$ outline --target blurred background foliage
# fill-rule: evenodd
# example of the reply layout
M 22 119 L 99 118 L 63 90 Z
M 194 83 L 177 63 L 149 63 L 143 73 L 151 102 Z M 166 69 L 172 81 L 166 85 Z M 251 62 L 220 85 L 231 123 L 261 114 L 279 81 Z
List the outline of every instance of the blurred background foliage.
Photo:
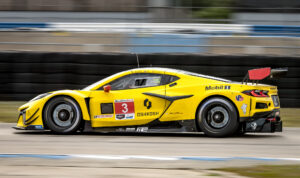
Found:
M 230 18 L 231 12 L 232 14 L 232 9 L 228 8 L 233 6 L 235 1 L 233 0 L 186 0 L 181 0 L 180 6 L 181 5 L 185 7 L 193 7 L 192 10 L 192 17 L 195 18 L 214 19 L 226 19 Z

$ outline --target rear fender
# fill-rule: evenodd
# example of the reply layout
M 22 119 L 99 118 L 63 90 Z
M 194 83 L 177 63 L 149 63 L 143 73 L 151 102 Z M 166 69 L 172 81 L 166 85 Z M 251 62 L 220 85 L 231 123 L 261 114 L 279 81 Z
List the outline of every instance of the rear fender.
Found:
M 228 100 L 233 104 L 237 111 L 239 117 L 245 117 L 249 116 L 250 112 L 250 97 L 239 92 L 233 91 L 225 91 L 219 92 L 215 91 L 217 92 L 210 92 L 206 94 L 208 95 L 203 96 L 203 98 L 199 104 L 199 106 L 197 110 L 198 112 L 199 107 L 208 99 L 214 97 L 220 97 L 224 98 Z

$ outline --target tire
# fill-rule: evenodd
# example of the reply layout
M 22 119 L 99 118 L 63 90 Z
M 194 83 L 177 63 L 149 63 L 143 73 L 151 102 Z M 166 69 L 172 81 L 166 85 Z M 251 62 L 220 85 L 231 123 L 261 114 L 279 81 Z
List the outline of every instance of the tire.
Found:
M 197 122 L 201 130 L 207 135 L 213 137 L 224 137 L 233 135 L 237 130 L 239 126 L 237 110 L 236 109 L 231 102 L 226 99 L 221 98 L 219 97 L 215 97 L 217 98 L 212 98 L 204 102 L 201 106 L 198 112 L 197 117 Z
M 70 134 L 76 132 L 79 128 L 81 124 L 82 120 L 81 118 L 82 118 L 81 110 L 77 102 L 70 98 L 68 97 L 60 96 L 50 100 L 45 106 L 43 111 L 44 121 L 44 125 L 48 128 L 55 133 L 62 134 Z

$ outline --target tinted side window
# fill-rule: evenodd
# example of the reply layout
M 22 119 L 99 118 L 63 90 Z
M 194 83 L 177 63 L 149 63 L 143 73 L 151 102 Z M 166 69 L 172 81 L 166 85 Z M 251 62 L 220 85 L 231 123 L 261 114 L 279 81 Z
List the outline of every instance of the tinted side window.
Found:
M 157 86 L 161 85 L 162 75 L 156 74 L 140 74 L 142 75 L 138 75 L 135 79 L 135 81 L 134 85 L 130 86 L 133 88 L 146 87 Z
M 162 83 L 162 85 L 165 85 L 173 82 L 179 79 L 179 77 L 171 75 L 164 75 Z
M 113 90 L 115 90 L 128 89 L 130 85 L 134 82 L 134 75 L 130 74 L 132 75 L 128 75 L 115 80 L 116 81 L 113 81 L 110 83 L 112 91 Z
M 124 76 L 113 81 L 105 85 L 111 85 L 111 89 L 114 90 L 130 89 L 137 88 L 150 87 L 154 86 L 158 86 L 162 84 L 162 75 L 158 74 L 142 73 L 135 73 L 137 74 L 132 74 Z M 101 87 L 100 90 L 103 90 L 103 87 Z

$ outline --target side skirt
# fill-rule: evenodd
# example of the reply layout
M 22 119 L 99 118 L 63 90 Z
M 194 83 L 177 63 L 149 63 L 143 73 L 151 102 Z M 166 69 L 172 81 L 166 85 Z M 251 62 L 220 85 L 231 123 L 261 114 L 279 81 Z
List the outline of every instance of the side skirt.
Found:
M 162 122 L 157 119 L 145 125 L 128 126 L 116 127 L 102 127 L 92 128 L 93 131 L 106 132 L 150 132 L 148 133 L 155 132 L 197 132 L 195 121 L 194 119 L 186 120 L 172 121 Z M 92 131 L 85 126 L 86 129 L 83 131 Z M 88 123 L 87 123 L 85 124 L 90 124 Z

